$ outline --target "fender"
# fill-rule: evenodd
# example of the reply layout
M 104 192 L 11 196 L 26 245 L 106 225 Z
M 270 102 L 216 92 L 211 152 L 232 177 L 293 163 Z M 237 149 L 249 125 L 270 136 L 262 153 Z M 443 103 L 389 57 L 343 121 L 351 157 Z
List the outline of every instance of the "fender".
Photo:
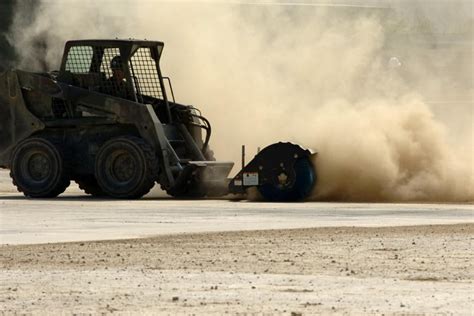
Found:
M 34 133 L 45 128 L 45 124 L 30 112 L 27 107 L 24 100 L 18 75 L 16 71 L 7 71 L 0 74 L 0 167 L 5 168 L 10 168 L 10 155 L 15 145 L 30 136 Z

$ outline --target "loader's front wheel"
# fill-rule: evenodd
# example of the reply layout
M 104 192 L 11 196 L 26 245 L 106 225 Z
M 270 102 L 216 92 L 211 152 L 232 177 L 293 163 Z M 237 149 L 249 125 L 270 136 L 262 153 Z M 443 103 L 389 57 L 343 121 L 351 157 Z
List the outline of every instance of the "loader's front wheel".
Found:
M 131 199 L 139 198 L 148 193 L 153 186 L 158 174 L 158 162 L 154 151 L 143 139 L 136 137 L 119 137 L 106 142 L 100 149 L 96 157 L 95 170 L 95 176 L 98 184 L 104 193 L 114 198 Z
M 50 198 L 55 197 L 64 192 L 70 183 L 63 156 L 61 149 L 51 141 L 43 138 L 29 138 L 19 144 L 15 149 L 12 155 L 11 170 L 10 174 L 14 184 L 20 192 L 23 192 L 25 196 L 36 198 Z
M 204 187 L 195 179 L 189 179 L 188 182 L 181 187 L 172 189 L 166 190 L 167 194 L 173 197 L 180 199 L 197 199 L 204 198 L 207 194 L 207 193 Z

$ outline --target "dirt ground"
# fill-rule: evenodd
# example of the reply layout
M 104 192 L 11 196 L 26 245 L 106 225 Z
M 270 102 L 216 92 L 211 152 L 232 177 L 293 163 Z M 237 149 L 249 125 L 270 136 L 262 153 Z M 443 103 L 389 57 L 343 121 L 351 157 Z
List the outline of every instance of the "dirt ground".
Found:
M 474 224 L 456 225 L 371 228 L 350 227 L 171 235 L 144 239 L 33 245 L 0 246 L 0 305 L 2 314 L 21 313 L 103 313 L 112 312 L 148 314 L 278 314 L 289 315 L 362 313 L 391 314 L 456 314 L 473 315 L 473 260 L 472 245 Z

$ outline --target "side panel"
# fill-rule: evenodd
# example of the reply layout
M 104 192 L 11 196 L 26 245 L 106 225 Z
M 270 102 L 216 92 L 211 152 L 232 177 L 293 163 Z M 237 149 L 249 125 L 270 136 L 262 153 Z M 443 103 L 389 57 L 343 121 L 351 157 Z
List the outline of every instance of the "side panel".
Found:
M 35 132 L 44 129 L 44 124 L 29 111 L 24 100 L 16 71 L 8 71 L 0 74 L 0 167 L 4 168 L 8 168 L 10 163 L 10 154 L 15 145 Z
M 161 122 L 150 104 L 145 105 L 95 92 L 72 86 L 58 82 L 62 94 L 60 97 L 80 106 L 85 109 L 101 112 L 106 116 L 111 118 L 118 123 L 135 126 L 141 137 L 145 139 L 156 151 L 162 163 L 164 173 L 160 183 L 171 187 L 174 183 L 174 177 L 171 171 L 171 166 L 176 166 L 180 167 L 178 157 L 167 139 Z

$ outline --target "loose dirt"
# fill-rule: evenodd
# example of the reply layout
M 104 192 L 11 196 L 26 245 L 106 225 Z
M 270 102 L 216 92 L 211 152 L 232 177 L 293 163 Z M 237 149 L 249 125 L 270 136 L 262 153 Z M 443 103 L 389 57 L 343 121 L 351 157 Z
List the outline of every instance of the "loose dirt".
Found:
M 379 314 L 438 313 L 471 314 L 473 309 L 473 261 L 472 244 L 474 224 L 459 225 L 364 228 L 325 228 L 173 235 L 143 239 L 11 246 L 0 246 L 0 300 L 2 313 L 87 313 L 118 312 L 148 314 L 221 314 L 226 312 L 248 314 L 259 313 L 295 315 L 308 314 L 375 313 Z

